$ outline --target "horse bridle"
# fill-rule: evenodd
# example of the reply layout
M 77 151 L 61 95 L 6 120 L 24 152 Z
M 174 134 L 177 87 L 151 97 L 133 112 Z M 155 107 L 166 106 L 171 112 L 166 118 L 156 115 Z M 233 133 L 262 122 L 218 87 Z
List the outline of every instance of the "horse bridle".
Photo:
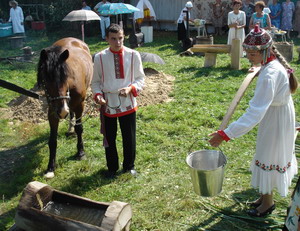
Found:
M 69 100 L 70 98 L 70 93 L 69 88 L 68 88 L 66 96 L 51 97 L 50 96 L 47 92 L 46 95 L 46 96 L 49 102 L 51 102 L 56 100 L 65 99 Z M 46 90 L 45 91 L 46 93 Z
M 42 85 L 44 89 L 46 97 L 48 104 L 49 106 L 53 101 L 58 100 L 65 99 L 70 100 L 71 97 L 70 96 L 69 85 L 68 88 L 66 95 L 66 96 L 51 97 L 48 92 L 46 86 L 44 78 L 42 81 Z

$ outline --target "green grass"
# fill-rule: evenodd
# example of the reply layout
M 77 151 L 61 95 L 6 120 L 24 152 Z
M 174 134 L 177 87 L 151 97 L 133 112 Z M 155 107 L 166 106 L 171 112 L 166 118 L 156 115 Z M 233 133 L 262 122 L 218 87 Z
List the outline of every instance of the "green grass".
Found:
M 14 216 L 19 199 L 25 186 L 31 181 L 35 180 L 48 184 L 56 189 L 103 202 L 121 201 L 130 203 L 133 210 L 131 230 L 137 231 L 148 230 L 180 231 L 209 230 L 280 230 L 283 224 L 290 197 L 282 198 L 275 193 L 277 207 L 274 213 L 266 219 L 255 219 L 247 216 L 245 202 L 255 199 L 258 193 L 250 187 L 251 175 L 248 171 L 255 150 L 256 128 L 242 137 L 223 144 L 221 148 L 228 158 L 222 193 L 215 197 L 200 197 L 194 193 L 185 159 L 191 151 L 210 148 L 204 138 L 218 128 L 229 105 L 246 74 L 249 64 L 246 59 L 242 59 L 242 71 L 230 70 L 230 58 L 227 54 L 218 55 L 217 66 L 213 68 L 203 68 L 204 58 L 199 56 L 178 56 L 181 51 L 174 32 L 154 32 L 154 43 L 146 44 L 136 50 L 158 54 L 166 61 L 165 65 L 146 63 L 143 67 L 150 67 L 162 72 L 175 76 L 174 89 L 170 95 L 175 99 L 168 103 L 139 108 L 137 115 L 137 153 L 136 168 L 140 174 L 136 179 L 123 174 L 114 180 L 103 179 L 102 174 L 106 167 L 102 138 L 99 132 L 99 118 L 91 118 L 84 123 L 84 140 L 87 159 L 82 161 L 75 161 L 72 157 L 76 151 L 76 138 L 65 138 L 64 133 L 67 129 L 67 121 L 60 123 L 57 153 L 57 168 L 55 178 L 47 181 L 43 177 L 43 173 L 47 166 L 49 157 L 47 143 L 49 131 L 48 124 L 38 124 L 23 123 L 0 118 L 1 131 L 0 136 L 1 147 L 0 154 L 1 167 L 6 162 L 4 170 L 0 170 L 0 230 L 7 230 L 14 222 Z M 32 63 L 0 62 L 0 78 L 4 79 L 29 89 L 33 87 L 36 81 L 36 69 L 37 55 Z M 41 49 L 50 45 L 61 36 L 33 36 L 28 36 L 27 44 L 38 54 Z M 238 118 L 244 112 L 253 93 L 255 80 L 240 103 L 232 119 Z M 0 107 L 7 107 L 8 102 L 19 94 L 0 88 Z M 92 54 L 106 47 L 106 42 L 99 42 L 97 37 L 86 38 Z M 19 50 L 11 51 L 4 39 L 0 52 L 1 57 L 18 54 Z M 297 116 L 299 113 L 299 93 L 294 95 Z M 214 43 L 226 43 L 227 38 L 218 37 Z M 122 153 L 121 137 L 117 136 L 118 148 Z M 298 65 L 296 58 L 291 63 L 295 69 Z M 294 41 L 299 47 L 300 39 Z M 296 69 L 296 75 L 300 76 L 300 71 Z

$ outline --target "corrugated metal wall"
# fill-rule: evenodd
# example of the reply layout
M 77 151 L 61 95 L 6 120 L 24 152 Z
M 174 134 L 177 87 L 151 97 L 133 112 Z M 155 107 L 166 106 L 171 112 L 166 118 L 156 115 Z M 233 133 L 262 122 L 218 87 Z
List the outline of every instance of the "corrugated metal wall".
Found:
M 154 23 L 154 28 L 158 29 L 171 30 L 177 30 L 177 26 L 176 22 L 182 9 L 183 9 L 187 1 L 188 0 L 149 0 L 152 5 L 157 17 L 157 20 L 173 20 L 173 23 L 167 23 L 163 22 L 158 24 L 159 23 Z M 198 18 L 205 19 L 209 21 L 211 20 L 211 16 L 212 14 L 210 5 L 216 0 L 191 0 L 194 5 L 191 15 L 192 18 Z M 132 5 L 136 6 L 139 0 L 130 0 Z M 232 0 L 222 0 L 222 2 L 230 3 Z
M 173 20 L 177 20 L 178 16 L 179 16 L 180 12 L 184 6 L 186 2 L 186 0 L 149 0 L 155 11 L 156 15 L 158 19 Z M 131 0 L 131 4 L 135 6 L 137 5 L 138 1 L 139 0 Z
M 180 13 L 186 2 L 186 0 L 149 0 L 155 12 L 158 21 L 159 20 L 173 20 L 174 22 L 173 23 L 167 22 L 169 23 L 163 22 L 159 23 L 153 23 L 155 28 L 157 29 L 170 30 L 177 30 L 177 25 L 175 22 L 178 18 Z M 131 4 L 135 6 L 136 6 L 139 1 L 140 0 L 131 0 Z

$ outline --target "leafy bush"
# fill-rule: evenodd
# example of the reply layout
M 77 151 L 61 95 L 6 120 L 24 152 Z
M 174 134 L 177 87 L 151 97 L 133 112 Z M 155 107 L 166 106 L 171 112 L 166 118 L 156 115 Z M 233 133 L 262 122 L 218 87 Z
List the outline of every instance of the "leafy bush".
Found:
M 48 31 L 56 31 L 56 30 L 61 28 L 63 23 L 62 20 L 67 14 L 73 10 L 77 10 L 82 8 L 79 1 L 68 0 L 64 0 L 62 1 L 58 1 L 52 2 L 48 5 L 45 6 L 45 19 Z

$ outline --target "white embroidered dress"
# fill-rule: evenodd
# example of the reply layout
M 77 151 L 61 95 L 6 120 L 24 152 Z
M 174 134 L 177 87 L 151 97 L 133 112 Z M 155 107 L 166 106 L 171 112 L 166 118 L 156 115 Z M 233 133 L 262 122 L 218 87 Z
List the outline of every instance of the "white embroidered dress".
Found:
M 94 69 L 93 78 L 91 84 L 91 88 L 94 95 L 101 94 L 106 101 L 107 105 L 105 111 L 105 115 L 109 117 L 117 117 L 126 115 L 132 113 L 137 110 L 137 104 L 136 97 L 142 89 L 144 85 L 144 76 L 145 76 L 140 55 L 137 51 L 131 49 L 124 46 L 122 53 L 123 60 L 122 61 L 122 73 L 124 73 L 124 77 L 117 77 L 120 73 L 119 66 L 121 65 L 115 63 L 119 60 L 116 60 L 116 55 L 108 48 L 96 54 L 94 60 Z M 119 96 L 118 90 L 127 87 L 132 85 L 133 91 L 126 97 Z
M 232 44 L 232 39 L 234 39 L 236 38 L 241 40 L 240 55 L 242 58 L 243 56 L 243 49 L 242 44 L 245 38 L 245 32 L 244 28 L 238 29 L 234 28 L 230 28 L 228 34 L 228 40 L 227 44 L 230 45 Z M 228 25 L 232 24 L 237 22 L 239 26 L 240 25 L 246 25 L 246 15 L 244 11 L 239 10 L 239 12 L 240 13 L 236 14 L 232 11 L 228 13 Z
M 290 91 L 288 76 L 286 70 L 277 60 L 273 60 L 262 67 L 258 78 L 254 96 L 251 100 L 248 108 L 245 114 L 241 116 L 238 120 L 229 125 L 224 131 L 230 139 L 241 136 L 250 131 L 253 127 L 259 123 L 259 126 L 257 138 L 256 153 L 252 161 L 250 169 L 252 172 L 252 178 L 251 183 L 253 187 L 258 188 L 260 193 L 265 194 L 270 194 L 275 187 L 282 196 L 287 196 L 288 192 L 288 188 L 291 184 L 292 178 L 297 172 L 297 161 L 294 152 L 295 130 L 295 115 L 294 106 Z

